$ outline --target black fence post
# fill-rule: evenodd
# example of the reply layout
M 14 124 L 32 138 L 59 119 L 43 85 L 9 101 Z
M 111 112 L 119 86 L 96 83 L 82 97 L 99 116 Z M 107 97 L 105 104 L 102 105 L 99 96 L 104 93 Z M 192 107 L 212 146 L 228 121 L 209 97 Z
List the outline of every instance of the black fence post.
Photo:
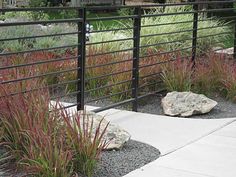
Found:
M 77 53 L 78 57 L 77 66 L 78 67 L 77 74 L 77 110 L 84 110 L 84 99 L 85 81 L 85 66 L 86 48 L 86 8 L 82 8 L 78 10 L 78 13 L 80 19 L 81 19 L 78 23 L 78 55 Z
M 192 42 L 192 55 L 191 59 L 193 63 L 194 66 L 195 64 L 195 60 L 197 48 L 197 40 L 198 24 L 198 4 L 193 4 L 193 8 L 194 12 L 193 17 L 193 27 Z M 194 2 L 196 2 L 195 0 Z
M 140 39 L 141 21 L 141 7 L 135 7 L 134 14 L 136 17 L 134 18 L 134 22 L 133 39 L 134 37 L 133 46 L 133 63 L 132 80 L 132 98 L 134 98 L 133 104 L 132 106 L 132 110 L 137 112 L 138 104 L 138 96 L 139 78 L 139 62 L 140 44 Z
M 236 59 L 236 18 L 234 21 L 234 49 L 233 58 Z

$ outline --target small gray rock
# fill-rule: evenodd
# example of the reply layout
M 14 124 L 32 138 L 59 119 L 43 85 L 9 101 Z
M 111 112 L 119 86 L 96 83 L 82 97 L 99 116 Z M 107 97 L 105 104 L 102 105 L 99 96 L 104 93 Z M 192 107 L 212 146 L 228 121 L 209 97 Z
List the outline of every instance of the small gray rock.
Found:
M 177 116 L 188 117 L 197 114 L 204 114 L 210 112 L 217 104 L 217 102 L 213 100 L 208 98 L 204 95 L 200 94 L 196 94 L 191 92 L 170 92 L 162 99 L 161 103 L 163 108 L 164 114 L 172 116 Z

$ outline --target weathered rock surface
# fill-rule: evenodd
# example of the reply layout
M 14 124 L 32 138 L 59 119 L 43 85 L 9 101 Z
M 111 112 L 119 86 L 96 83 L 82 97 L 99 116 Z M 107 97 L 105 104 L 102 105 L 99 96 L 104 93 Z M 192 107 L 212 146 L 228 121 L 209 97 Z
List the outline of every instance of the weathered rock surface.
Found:
M 110 123 L 102 116 L 94 113 L 95 112 L 90 112 L 86 111 L 86 114 L 85 121 L 89 121 L 90 123 L 93 119 L 93 134 L 95 134 L 96 130 L 99 125 L 100 122 L 102 121 L 100 129 L 103 131 L 108 123 L 109 123 L 108 127 L 104 136 L 103 141 L 108 141 L 109 143 L 107 147 L 104 149 L 108 150 L 117 149 L 121 149 L 125 143 L 129 141 L 131 137 L 131 135 L 126 131 L 120 127 L 114 124 Z M 83 112 L 80 112 L 80 115 L 83 116 Z M 81 120 L 82 122 L 82 117 Z
M 234 48 L 232 47 L 230 48 L 218 50 L 216 49 L 217 50 L 216 53 L 221 54 L 233 55 L 234 53 Z
M 172 116 L 177 116 L 188 117 L 197 114 L 204 114 L 210 112 L 217 104 L 217 102 L 213 100 L 208 98 L 205 96 L 201 94 L 197 94 L 190 92 L 169 92 L 162 100 L 162 105 L 164 113 L 164 114 Z

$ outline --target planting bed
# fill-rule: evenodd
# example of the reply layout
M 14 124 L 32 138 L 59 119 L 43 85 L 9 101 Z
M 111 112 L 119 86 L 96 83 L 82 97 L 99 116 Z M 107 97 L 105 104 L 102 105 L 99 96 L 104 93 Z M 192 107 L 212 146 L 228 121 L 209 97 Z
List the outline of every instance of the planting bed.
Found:
M 157 149 L 151 146 L 137 141 L 131 140 L 120 150 L 115 151 L 106 151 L 102 152 L 101 156 L 101 160 L 95 173 L 94 177 L 119 177 L 123 176 L 136 169 L 140 168 L 145 165 L 157 159 L 160 155 L 160 151 Z M 15 174 L 15 173 L 8 174 L 4 174 L 0 170 L 0 173 L 1 177 L 5 177 L 12 176 L 16 177 L 22 175 L 22 173 Z M 1 150 L 1 154 L 3 153 Z

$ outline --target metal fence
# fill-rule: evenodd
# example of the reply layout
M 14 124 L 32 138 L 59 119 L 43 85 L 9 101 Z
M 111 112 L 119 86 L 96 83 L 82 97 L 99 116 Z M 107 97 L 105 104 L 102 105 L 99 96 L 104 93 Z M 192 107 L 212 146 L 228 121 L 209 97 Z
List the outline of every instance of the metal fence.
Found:
M 84 109 L 84 105 L 102 101 L 102 107 L 94 110 L 96 112 L 126 104 L 131 103 L 133 111 L 137 111 L 139 101 L 144 98 L 148 98 L 164 89 L 160 77 L 162 65 L 178 58 L 188 59 L 194 62 L 197 56 L 202 56 L 211 50 L 220 50 L 226 46 L 221 44 L 232 42 L 235 57 L 236 51 L 235 12 L 234 5 L 235 1 L 212 1 L 208 2 L 194 2 L 170 4 L 165 4 L 134 6 L 82 7 L 78 8 L 70 7 L 1 9 L 1 13 L 14 12 L 32 12 L 34 20 L 3 21 L 0 25 L 0 79 L 1 85 L 7 85 L 11 86 L 37 79 L 46 80 L 47 85 L 42 87 L 25 87 L 21 92 L 27 92 L 48 87 L 53 99 L 67 100 L 66 98 L 74 99 L 74 103 L 67 107 L 77 106 L 78 110 Z M 43 20 L 39 17 L 46 13 L 63 14 L 61 19 Z M 95 17 L 88 16 L 92 13 L 97 13 L 101 10 L 113 13 L 109 16 Z M 90 30 L 88 24 L 93 24 L 94 29 Z M 212 6 L 205 10 L 204 5 Z M 18 34 L 17 30 L 22 30 Z

